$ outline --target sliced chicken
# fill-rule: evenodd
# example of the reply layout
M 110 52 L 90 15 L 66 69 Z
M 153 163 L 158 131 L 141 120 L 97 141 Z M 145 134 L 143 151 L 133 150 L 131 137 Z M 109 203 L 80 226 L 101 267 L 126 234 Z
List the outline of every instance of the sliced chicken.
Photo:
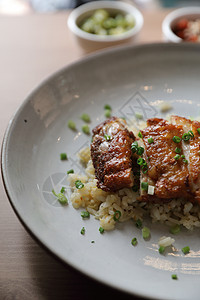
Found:
M 196 121 L 192 121 L 183 117 L 176 116 L 172 116 L 171 119 L 172 124 L 179 125 L 177 126 L 182 126 L 184 134 L 186 135 L 186 141 L 182 140 L 182 144 L 183 154 L 188 163 L 189 179 L 189 183 L 191 191 L 194 195 L 194 199 L 200 202 L 200 135 L 198 131 L 200 127 L 200 123 Z M 187 135 L 188 137 L 188 142 L 187 139 Z
M 134 180 L 132 168 L 132 156 L 131 145 L 135 140 L 135 135 L 126 128 L 126 123 L 122 118 L 112 117 L 99 125 L 93 129 L 93 141 L 91 145 L 91 155 L 93 163 L 95 170 L 95 174 L 98 181 L 97 186 L 105 191 L 116 191 L 125 187 L 132 187 L 134 183 Z
M 148 167 L 148 171 L 144 173 L 141 169 L 141 195 L 140 199 L 143 201 L 168 201 L 172 199 L 181 197 L 191 199 L 192 197 L 189 184 L 189 173 L 187 164 L 181 159 L 177 159 L 176 154 L 176 148 L 178 147 L 182 153 L 182 142 L 177 143 L 172 139 L 175 137 L 182 137 L 184 132 L 182 126 L 171 124 L 162 119 L 155 118 L 147 120 L 147 127 L 142 132 L 144 147 L 144 158 Z M 143 188 L 144 182 L 148 182 L 148 186 L 154 186 L 154 192 L 152 196 Z

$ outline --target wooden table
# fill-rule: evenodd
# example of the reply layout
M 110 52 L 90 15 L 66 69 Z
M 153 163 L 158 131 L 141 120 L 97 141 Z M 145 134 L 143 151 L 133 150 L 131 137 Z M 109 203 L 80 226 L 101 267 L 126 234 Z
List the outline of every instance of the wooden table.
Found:
M 22 16 L 0 16 L 0 58 L 1 74 L 0 87 L 1 107 L 0 130 L 0 137 L 2 142 L 4 133 L 10 119 L 21 104 L 27 95 L 32 90 L 45 78 L 60 68 L 86 55 L 78 46 L 67 28 L 67 19 L 69 12 L 61 12 L 63 13 L 41 15 L 33 14 Z M 123 297 L 124 300 L 138 298 L 115 291 L 108 287 L 103 286 L 79 273 L 67 265 L 63 264 L 44 249 L 29 235 L 19 221 L 12 209 L 7 198 L 1 179 L 0 186 L 0 299 L 92 299 L 98 295 L 105 299 L 118 299 Z M 139 38 L 139 43 L 157 42 L 162 41 L 161 23 L 168 10 L 157 11 L 144 11 L 144 26 Z

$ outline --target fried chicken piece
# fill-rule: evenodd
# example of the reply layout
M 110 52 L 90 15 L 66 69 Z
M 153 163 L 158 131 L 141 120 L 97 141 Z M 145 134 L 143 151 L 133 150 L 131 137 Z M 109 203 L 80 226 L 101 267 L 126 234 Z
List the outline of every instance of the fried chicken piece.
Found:
M 178 147 L 182 150 L 182 142 L 177 143 L 172 140 L 174 136 L 182 137 L 183 133 L 183 129 L 181 125 L 173 125 L 162 119 L 154 118 L 147 121 L 147 127 L 142 132 L 144 147 L 144 158 L 147 163 L 148 168 L 148 172 L 144 174 L 141 170 L 141 186 L 142 188 L 142 182 L 146 182 L 155 187 L 153 195 L 150 195 L 141 188 L 141 194 L 140 199 L 144 201 L 160 202 L 161 201 L 169 201 L 172 199 L 181 197 L 189 199 L 192 197 L 189 185 L 189 171 L 186 163 L 183 163 L 182 159 L 175 159 L 176 153 L 175 149 Z
M 99 125 L 93 129 L 93 141 L 91 145 L 91 155 L 93 163 L 95 170 L 95 174 L 98 181 L 97 186 L 103 190 L 109 192 L 113 192 L 125 187 L 132 187 L 134 182 L 132 167 L 132 156 L 131 145 L 135 139 L 135 135 L 126 128 L 126 122 L 122 119 L 116 117 L 112 117 Z
M 200 202 L 200 134 L 199 134 L 197 129 L 199 129 L 200 127 L 200 122 L 196 121 L 192 121 L 183 117 L 176 116 L 172 116 L 171 119 L 172 124 L 175 124 L 183 127 L 183 133 L 187 134 L 190 133 L 190 138 L 187 142 L 183 140 L 182 143 L 183 155 L 185 155 L 185 159 L 188 161 L 187 165 L 189 173 L 189 183 L 191 191 L 194 195 L 194 199 Z

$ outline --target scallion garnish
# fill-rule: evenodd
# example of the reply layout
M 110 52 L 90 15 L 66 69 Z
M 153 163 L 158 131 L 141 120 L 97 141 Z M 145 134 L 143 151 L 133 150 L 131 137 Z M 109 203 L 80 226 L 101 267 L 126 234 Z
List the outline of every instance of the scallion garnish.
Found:
M 175 136 L 171 139 L 176 143 L 180 143 L 181 142 L 181 138 L 177 136 Z
M 60 156 L 60 160 L 67 160 L 67 154 L 65 153 L 61 153 Z
M 91 120 L 89 115 L 85 113 L 84 112 L 81 116 L 81 118 L 84 122 L 89 123 L 90 123 Z
M 140 138 L 143 138 L 143 136 L 141 132 L 141 130 L 138 134 L 139 139 Z
M 181 159 L 182 157 L 184 160 L 185 156 L 186 155 L 181 155 Z
M 135 116 L 136 118 L 141 120 L 142 118 L 143 120 L 143 115 L 141 113 L 137 113 L 136 111 Z
M 75 172 L 73 171 L 75 170 L 71 169 L 67 171 L 67 174 L 71 174 Z
M 138 142 L 136 141 L 131 144 L 131 149 L 133 153 L 136 153 L 138 149 Z
M 109 109 L 107 110 L 112 110 L 111 106 L 109 104 L 105 104 L 104 107 L 105 110 Z
M 135 224 L 137 228 L 142 228 L 142 221 L 139 219 L 138 218 Z
M 85 233 L 85 227 L 82 227 L 81 231 L 80 232 L 83 236 Z
M 138 147 L 137 152 L 138 155 L 142 155 L 144 152 L 144 148 L 142 147 Z
M 189 141 L 191 137 L 189 133 L 184 133 L 182 137 L 182 140 L 187 141 Z
M 104 138 L 107 140 L 105 141 L 110 141 L 111 140 L 111 136 L 110 135 L 106 135 L 105 133 Z
M 171 277 L 173 280 L 177 280 L 178 278 L 176 274 L 172 274 Z
M 188 246 L 184 247 L 183 246 L 182 251 L 185 255 L 186 254 L 190 252 L 190 247 Z
M 177 153 L 174 157 L 175 161 L 176 160 L 180 159 L 180 155 L 178 154 Z
M 68 122 L 68 126 L 70 129 L 75 131 L 76 129 L 76 125 L 74 121 L 70 120 Z
M 159 249 L 159 253 L 162 254 L 164 253 L 165 249 L 165 247 L 164 246 L 160 246 Z
M 142 230 L 142 235 L 144 239 L 148 239 L 150 236 L 150 232 L 149 228 L 145 227 L 143 227 Z
M 65 191 L 65 187 L 62 187 L 60 191 L 60 193 L 64 193 Z
M 142 190 L 147 191 L 148 191 L 148 182 L 142 182 L 141 185 Z
M 181 228 L 179 224 L 177 224 L 173 226 L 170 228 L 170 233 L 174 234 L 178 234 L 180 232 Z
M 137 244 L 137 238 L 136 237 L 132 239 L 131 244 L 134 246 L 138 245 Z
M 140 158 L 137 159 L 137 164 L 141 166 L 145 163 L 145 160 L 144 159 L 140 157 Z
M 184 159 L 183 158 L 183 162 L 186 164 L 188 164 L 188 160 Z
M 199 135 L 200 133 L 200 128 L 197 128 L 197 131 Z
M 192 130 L 189 130 L 188 133 L 193 139 L 194 135 L 194 134 Z
M 176 147 L 175 152 L 175 153 L 180 154 L 181 153 L 181 149 L 178 147 Z
M 57 198 L 59 202 L 63 205 L 68 203 L 68 201 L 66 197 L 63 192 L 61 192 L 57 194 L 56 195 L 54 188 L 52 191 L 53 195 Z
M 111 110 L 110 109 L 106 109 L 104 113 L 104 114 L 106 118 L 110 118 L 112 113 L 111 114 Z
M 99 231 L 102 235 L 104 232 L 104 228 L 100 227 L 99 230 Z
M 75 183 L 76 188 L 78 189 L 82 189 L 84 186 L 84 185 L 80 180 L 76 180 Z
M 81 216 L 83 219 L 88 218 L 90 217 L 90 213 L 87 211 L 82 211 L 81 214 Z
M 83 125 L 82 128 L 83 133 L 87 134 L 88 136 L 90 133 L 90 129 L 88 125 Z
M 153 138 L 148 138 L 148 143 L 151 144 L 154 142 Z
M 114 221 L 119 221 L 119 220 L 121 216 L 121 212 L 117 210 L 117 212 L 116 210 L 113 217 Z

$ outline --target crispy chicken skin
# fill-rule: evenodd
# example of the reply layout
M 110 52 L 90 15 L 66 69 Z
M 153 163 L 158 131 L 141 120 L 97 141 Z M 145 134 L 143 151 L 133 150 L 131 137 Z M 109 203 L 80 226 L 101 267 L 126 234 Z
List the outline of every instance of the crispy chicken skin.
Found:
M 134 182 L 133 176 L 132 165 L 132 159 L 131 144 L 135 141 L 135 135 L 126 128 L 126 122 L 122 119 L 116 117 L 112 117 L 99 125 L 93 129 L 93 141 L 91 145 L 91 155 L 93 163 L 95 170 L 95 175 L 98 181 L 97 186 L 103 190 L 108 192 L 112 192 L 116 191 L 125 187 L 132 187 Z
M 148 165 L 148 172 L 144 175 L 141 171 L 141 182 L 147 182 L 155 187 L 154 195 L 150 195 L 141 189 L 141 195 L 140 199 L 143 201 L 152 201 L 159 202 L 159 199 L 163 201 L 168 201 L 172 199 L 181 197 L 189 199 L 192 197 L 189 185 L 189 173 L 187 164 L 183 163 L 183 160 L 174 158 L 176 154 L 175 150 L 177 146 L 182 150 L 182 143 L 176 143 L 172 140 L 174 136 L 182 137 L 184 132 L 182 126 L 171 124 L 162 119 L 155 118 L 147 120 L 147 127 L 142 131 L 144 147 L 144 158 Z M 153 139 L 152 143 L 149 142 L 149 138 Z

